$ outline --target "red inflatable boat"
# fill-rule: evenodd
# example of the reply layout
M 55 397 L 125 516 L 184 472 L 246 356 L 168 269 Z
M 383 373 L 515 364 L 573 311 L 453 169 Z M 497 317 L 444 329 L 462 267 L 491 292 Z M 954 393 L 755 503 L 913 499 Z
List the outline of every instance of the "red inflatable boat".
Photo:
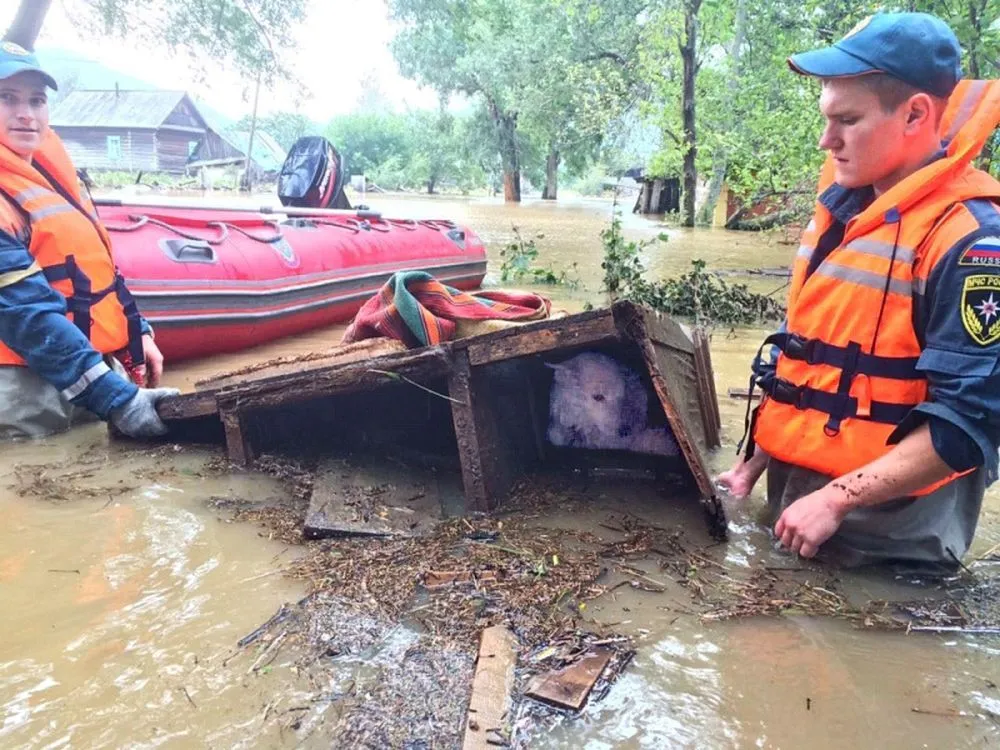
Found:
M 115 259 L 145 318 L 155 327 L 157 342 L 165 357 L 173 361 L 248 348 L 272 340 L 352 318 L 365 300 L 375 293 L 394 272 L 420 269 L 461 290 L 478 288 L 486 272 L 485 248 L 474 233 L 447 220 L 389 220 L 369 211 L 297 211 L 297 218 L 246 211 L 103 203 L 97 209 L 111 236 Z

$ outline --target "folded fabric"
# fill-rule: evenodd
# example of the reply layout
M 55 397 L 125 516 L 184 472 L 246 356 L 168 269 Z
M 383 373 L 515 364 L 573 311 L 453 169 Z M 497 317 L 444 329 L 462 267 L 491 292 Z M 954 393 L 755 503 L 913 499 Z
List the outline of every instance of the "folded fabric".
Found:
M 460 291 L 444 284 L 422 270 L 395 273 L 376 295 L 365 303 L 344 335 L 342 344 L 375 337 L 387 337 L 403 341 L 410 348 L 437 344 L 456 338 L 459 322 L 494 320 L 529 322 L 548 318 L 551 307 L 550 300 L 534 293 L 500 290 L 480 291 L 473 294 Z

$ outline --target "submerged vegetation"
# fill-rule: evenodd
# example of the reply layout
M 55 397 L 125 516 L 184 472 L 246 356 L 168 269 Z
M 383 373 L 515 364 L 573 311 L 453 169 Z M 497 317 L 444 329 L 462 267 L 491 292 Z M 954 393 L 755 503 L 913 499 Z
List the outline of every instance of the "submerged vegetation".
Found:
M 534 238 L 525 240 L 517 227 L 512 227 L 516 239 L 508 244 L 500 252 L 501 260 L 500 282 L 516 282 L 563 286 L 572 289 L 579 287 L 580 283 L 576 273 L 577 263 L 573 263 L 569 269 L 555 270 L 551 265 L 545 266 L 538 265 L 539 251 L 535 240 L 544 239 L 544 234 L 539 234 Z

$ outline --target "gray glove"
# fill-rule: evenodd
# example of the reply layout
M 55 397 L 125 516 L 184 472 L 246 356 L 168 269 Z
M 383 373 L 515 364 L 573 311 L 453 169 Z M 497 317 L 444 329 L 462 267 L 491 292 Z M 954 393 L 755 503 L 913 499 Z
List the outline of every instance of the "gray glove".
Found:
M 181 391 L 171 388 L 158 388 L 152 389 L 140 388 L 134 397 L 121 406 L 111 410 L 109 420 L 113 427 L 128 437 L 137 438 L 144 438 L 161 436 L 167 434 L 168 428 L 159 417 L 156 410 L 156 405 L 161 399 L 179 395 Z

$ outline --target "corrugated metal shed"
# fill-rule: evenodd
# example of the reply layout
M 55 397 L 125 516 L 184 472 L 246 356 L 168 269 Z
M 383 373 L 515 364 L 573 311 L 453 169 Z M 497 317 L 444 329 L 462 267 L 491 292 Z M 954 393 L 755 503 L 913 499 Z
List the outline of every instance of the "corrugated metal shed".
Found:
M 280 170 L 287 156 L 286 152 L 268 132 L 258 129 L 254 133 L 254 141 L 252 159 L 262 171 L 269 172 Z M 223 138 L 240 153 L 246 155 L 249 145 L 249 131 L 230 130 L 222 134 Z
M 184 91 L 158 91 L 110 90 L 106 91 L 78 90 L 71 93 L 55 106 L 50 118 L 52 127 L 88 127 L 154 129 L 161 127 L 174 111 L 187 97 Z

